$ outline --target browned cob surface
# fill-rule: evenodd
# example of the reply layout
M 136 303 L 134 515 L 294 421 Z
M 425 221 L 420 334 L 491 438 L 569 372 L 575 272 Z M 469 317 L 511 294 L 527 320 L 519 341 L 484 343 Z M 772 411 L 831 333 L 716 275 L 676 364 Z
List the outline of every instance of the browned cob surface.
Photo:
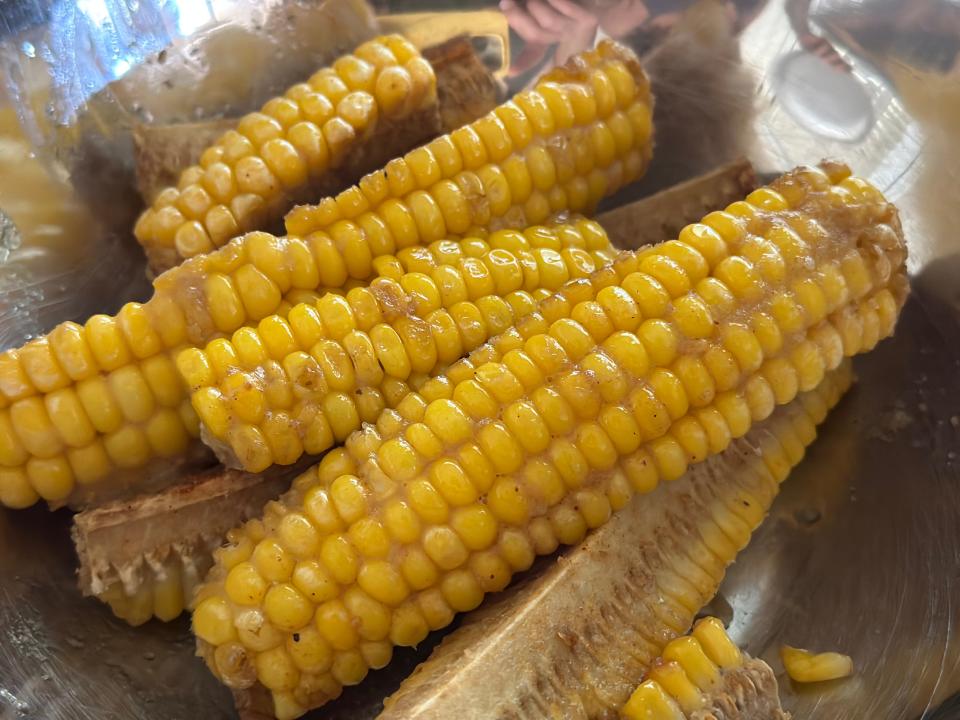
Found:
M 194 589 L 212 564 L 212 551 L 221 544 L 229 529 L 260 512 L 264 504 L 286 490 L 295 468 L 284 468 L 257 475 L 217 467 L 209 471 L 188 477 L 181 483 L 154 494 L 141 495 L 129 500 L 117 501 L 75 515 L 72 535 L 79 560 L 79 582 L 82 592 L 108 602 L 116 615 L 136 626 L 154 616 L 167 621 L 180 614 L 188 605 Z
M 714 210 L 721 208 L 745 196 L 757 187 L 754 169 L 748 160 L 741 158 L 645 198 L 599 214 L 595 218 L 604 228 L 613 244 L 622 249 L 631 249 L 660 242 L 665 238 L 675 237 L 684 226 Z
M 722 453 L 689 469 L 685 476 L 634 499 L 580 545 L 523 585 L 500 595 L 448 636 L 387 701 L 379 720 L 573 718 L 610 718 L 626 701 L 670 641 L 688 630 L 698 610 L 714 595 L 728 565 L 766 513 L 781 482 L 815 436 L 816 428 L 852 381 L 848 361 L 824 379 L 823 385 L 781 408 Z M 723 516 L 739 518 L 736 523 L 723 520 Z
M 789 720 L 789 714 L 783 712 L 779 699 L 777 681 L 772 669 L 764 662 L 751 658 L 739 649 L 728 636 L 721 621 L 713 617 L 704 617 L 696 622 L 691 632 L 670 642 L 648 671 L 644 680 L 633 693 L 620 712 L 621 720 Z
M 160 191 L 169 186 L 175 186 L 182 170 L 197 161 L 204 149 L 213 143 L 225 132 L 237 124 L 234 118 L 224 118 L 203 121 L 167 124 L 136 124 L 132 132 L 137 190 L 146 203 L 150 203 Z

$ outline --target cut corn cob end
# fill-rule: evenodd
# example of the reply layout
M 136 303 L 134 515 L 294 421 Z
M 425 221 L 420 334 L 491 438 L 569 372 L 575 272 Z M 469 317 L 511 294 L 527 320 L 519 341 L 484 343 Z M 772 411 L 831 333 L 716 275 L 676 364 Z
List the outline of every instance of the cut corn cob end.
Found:
M 854 670 L 853 660 L 850 656 L 835 652 L 814 653 L 805 649 L 795 648 L 788 645 L 782 645 L 780 651 L 781 659 L 788 675 L 793 681 L 801 683 L 809 683 L 820 682 L 848 677 L 853 674 Z
M 115 616 L 136 627 L 154 618 L 164 621 L 173 620 L 187 609 L 195 591 L 212 564 L 212 552 L 221 542 L 216 538 L 206 547 L 197 547 L 173 549 L 163 558 L 145 558 L 135 567 L 126 568 L 122 578 L 118 576 L 110 583 L 97 588 L 93 594 L 98 599 L 108 604 Z
M 562 69 L 553 69 L 534 89 L 523 92 L 485 116 L 388 163 L 384 169 L 367 175 L 355 186 L 317 205 L 297 207 L 286 216 L 286 230 L 293 235 L 362 234 L 371 245 L 383 245 L 385 237 L 398 248 L 427 243 L 452 235 L 461 235 L 472 227 L 525 227 L 545 222 L 552 214 L 565 210 L 590 213 L 600 199 L 643 174 L 652 152 L 652 102 L 648 81 L 632 52 L 606 40 L 599 49 L 576 56 Z
M 282 96 L 271 99 L 258 111 L 247 115 L 202 154 L 198 164 L 183 170 L 177 187 L 165 188 L 138 220 L 133 232 L 150 256 L 153 269 L 159 271 L 195 255 L 211 251 L 243 232 L 261 228 L 280 217 L 313 180 L 338 167 L 349 152 L 372 134 L 379 123 L 395 121 L 436 103 L 436 78 L 430 64 L 422 58 L 414 46 L 397 34 L 371 39 L 312 76 L 307 82 L 294 85 Z
M 191 392 L 191 402 L 201 421 L 203 437 L 225 464 L 258 473 L 273 464 L 292 464 L 303 454 L 318 454 L 344 439 L 363 422 L 375 423 L 383 408 L 395 406 L 412 376 L 435 373 L 535 310 L 537 299 L 574 279 L 583 278 L 612 261 L 616 254 L 599 224 L 582 219 L 558 226 L 496 231 L 486 237 L 434 243 L 378 258 L 379 278 L 342 296 L 327 294 L 311 305 L 296 305 L 286 314 L 266 317 L 255 328 L 243 327 L 229 339 L 216 339 L 204 349 L 188 349 L 178 357 L 178 367 Z
M 727 634 L 721 622 L 715 618 L 704 618 L 696 623 L 691 633 L 671 641 L 647 673 L 644 681 L 638 686 L 619 713 L 624 720 L 682 720 L 717 717 L 762 720 L 785 717 L 780 708 L 776 682 L 771 669 L 763 663 L 744 656 Z

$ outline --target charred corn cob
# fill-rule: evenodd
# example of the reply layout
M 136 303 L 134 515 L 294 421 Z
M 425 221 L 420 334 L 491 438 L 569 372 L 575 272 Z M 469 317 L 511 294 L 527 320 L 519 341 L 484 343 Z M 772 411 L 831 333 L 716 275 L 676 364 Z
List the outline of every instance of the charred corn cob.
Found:
M 793 681 L 802 683 L 819 682 L 838 679 L 850 676 L 854 672 L 852 657 L 835 652 L 814 653 L 804 649 L 783 645 L 780 651 L 781 658 L 788 675 Z
M 317 454 L 342 441 L 363 422 L 374 423 L 385 405 L 383 395 L 396 395 L 395 384 L 417 375 L 432 375 L 535 309 L 536 300 L 573 278 L 583 277 L 613 260 L 614 252 L 598 224 L 583 220 L 575 224 L 493 232 L 486 240 L 444 241 L 379 258 L 376 264 L 382 274 L 368 285 L 349 291 L 345 297 L 328 294 L 312 305 L 297 305 L 285 316 L 268 316 L 256 328 L 240 328 L 230 340 L 216 339 L 204 349 L 184 350 L 177 363 L 191 391 L 192 403 L 201 420 L 205 440 L 227 465 L 257 473 L 275 463 L 290 465 L 304 453 Z
M 728 637 L 722 623 L 715 618 L 708 617 L 697 622 L 690 634 L 671 641 L 647 673 L 647 678 L 634 692 L 619 714 L 626 720 L 691 720 L 701 718 L 722 718 L 726 720 L 785 720 L 789 717 L 781 708 L 775 676 L 769 665 L 744 655 Z
M 434 70 L 413 45 L 397 34 L 369 40 L 308 79 L 267 102 L 258 112 L 248 114 L 200 155 L 199 164 L 183 170 L 177 185 L 161 191 L 137 222 L 133 233 L 148 252 L 152 270 L 160 272 L 189 257 L 215 249 L 245 231 L 269 227 L 298 200 L 306 199 L 312 193 L 336 189 L 330 185 L 330 174 L 351 161 L 356 150 L 366 143 L 383 144 L 383 135 L 402 126 L 405 136 L 401 151 L 441 132 Z
M 189 604 L 195 589 L 212 565 L 213 551 L 222 544 L 229 530 L 260 513 L 265 503 L 283 493 L 289 486 L 293 471 L 289 468 L 259 476 L 218 468 L 192 477 L 187 481 L 158 493 L 115 502 L 77 514 L 74 518 L 72 536 L 80 563 L 78 576 L 82 592 L 109 604 L 115 615 L 136 626 L 153 617 L 168 621 L 180 615 Z
M 331 238 L 349 262 L 354 257 L 361 273 L 368 266 L 367 256 L 380 254 L 384 245 L 401 248 L 467 232 L 471 227 L 520 228 L 544 222 L 552 213 L 567 210 L 590 213 L 601 198 L 643 174 L 652 150 L 651 99 L 648 80 L 631 51 L 607 40 L 594 51 L 585 52 L 545 74 L 533 90 L 523 92 L 484 117 L 388 163 L 384 169 L 367 175 L 356 185 L 317 205 L 296 207 L 285 219 L 288 233 L 303 236 L 314 234 Z
M 647 492 L 725 447 L 802 390 L 812 389 L 846 356 L 869 348 L 892 331 L 906 293 L 905 252 L 896 211 L 876 190 L 837 163 L 801 169 L 679 233 L 681 239 L 620 257 L 613 265 L 543 300 L 537 311 L 382 414 L 377 423 L 350 437 L 344 453 L 334 453 L 295 481 L 293 489 L 244 531 L 254 547 L 248 560 L 215 564 L 193 616 L 201 652 L 218 675 L 237 688 L 259 681 L 273 692 L 280 716 L 296 716 L 387 661 L 392 645 L 417 644 L 429 629 L 447 625 L 455 612 L 475 608 L 487 591 L 503 588 L 514 571 L 529 567 L 535 553 L 582 540 L 588 528 L 600 526 L 635 493 Z M 293 658 L 306 649 L 319 652 L 300 667 Z
M 657 491 L 631 500 L 562 561 L 539 566 L 540 575 L 509 593 L 498 595 L 449 636 L 386 703 L 379 720 L 445 720 L 453 716 L 471 720 L 504 720 L 517 717 L 582 719 L 606 716 L 620 708 L 669 641 L 688 630 L 698 609 L 715 593 L 726 569 L 762 519 L 785 477 L 815 436 L 817 427 L 851 382 L 850 365 L 846 362 L 819 386 L 756 427 L 725 450 Z M 237 693 L 238 705 L 251 706 L 267 714 L 275 711 L 268 691 L 258 684 L 249 691 Z

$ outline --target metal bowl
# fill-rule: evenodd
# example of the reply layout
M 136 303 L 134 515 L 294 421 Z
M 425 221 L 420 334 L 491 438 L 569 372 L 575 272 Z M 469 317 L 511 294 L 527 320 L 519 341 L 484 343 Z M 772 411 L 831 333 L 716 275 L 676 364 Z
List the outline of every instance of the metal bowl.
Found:
M 950 0 L 834 0 L 809 7 L 810 2 L 730 3 L 701 0 L 665 32 L 630 34 L 648 53 L 658 99 L 658 147 L 649 175 L 610 204 L 644 195 L 745 153 L 765 172 L 837 155 L 876 183 L 900 207 L 909 241 L 913 292 L 894 337 L 855 364 L 860 382 L 835 412 L 777 500 L 767 521 L 727 576 L 716 605 L 727 605 L 733 636 L 779 671 L 785 707 L 801 718 L 960 718 L 960 470 L 960 171 L 960 7 Z M 305 70 L 315 49 L 303 28 L 325 4 L 276 0 L 261 5 L 215 0 L 204 3 L 95 0 L 55 3 L 37 0 L 3 5 L 3 74 L 9 99 L 0 108 L 0 205 L 10 217 L 0 216 L 0 347 L 12 346 L 60 321 L 114 308 L 147 292 L 140 255 L 127 230 L 137 202 L 115 189 L 130 186 L 129 144 L 121 130 L 130 111 L 219 113 L 227 103 L 236 111 Z M 0 718 L 233 718 L 230 697 L 195 657 L 186 619 L 131 629 L 76 589 L 67 513 L 38 509 L 0 514 Z M 206 79 L 216 65 L 196 60 L 225 36 L 276 61 L 277 74 L 256 74 L 243 97 L 209 96 L 209 107 L 187 96 L 151 105 L 130 77 L 151 77 L 150 84 L 185 76 Z M 776 656 L 780 642 L 850 653 L 857 670 L 852 679 L 804 687 L 790 684 Z M 409 652 L 316 717 L 374 717 L 382 699 L 430 648 Z M 170 41 L 177 52 L 170 71 L 142 61 Z M 379 3 L 381 12 L 408 10 L 414 3 Z M 263 27 L 277 17 L 288 18 L 264 34 Z M 11 107 L 26 131 L 18 138 Z M 810 27 L 830 45 L 811 41 Z

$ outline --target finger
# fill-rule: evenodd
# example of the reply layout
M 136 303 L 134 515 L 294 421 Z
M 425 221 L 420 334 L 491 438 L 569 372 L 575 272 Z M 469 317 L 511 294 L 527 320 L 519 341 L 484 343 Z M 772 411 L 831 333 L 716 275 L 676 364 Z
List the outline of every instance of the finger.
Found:
M 551 44 L 556 41 L 556 36 L 539 25 L 533 17 L 523 8 L 508 0 L 502 0 L 500 7 L 507 19 L 509 25 L 527 42 L 542 44 Z
M 529 12 L 539 24 L 542 27 L 557 34 L 558 41 L 563 33 L 568 30 L 569 19 L 564 15 L 554 10 L 546 3 L 541 0 L 528 0 L 527 4 L 527 8 Z
M 572 0 L 547 0 L 553 9 L 570 19 L 579 22 L 597 23 L 595 15 Z
M 546 55 L 549 45 L 527 42 L 516 58 L 512 60 L 508 72 L 508 76 L 516 76 L 524 73 L 542 61 Z

